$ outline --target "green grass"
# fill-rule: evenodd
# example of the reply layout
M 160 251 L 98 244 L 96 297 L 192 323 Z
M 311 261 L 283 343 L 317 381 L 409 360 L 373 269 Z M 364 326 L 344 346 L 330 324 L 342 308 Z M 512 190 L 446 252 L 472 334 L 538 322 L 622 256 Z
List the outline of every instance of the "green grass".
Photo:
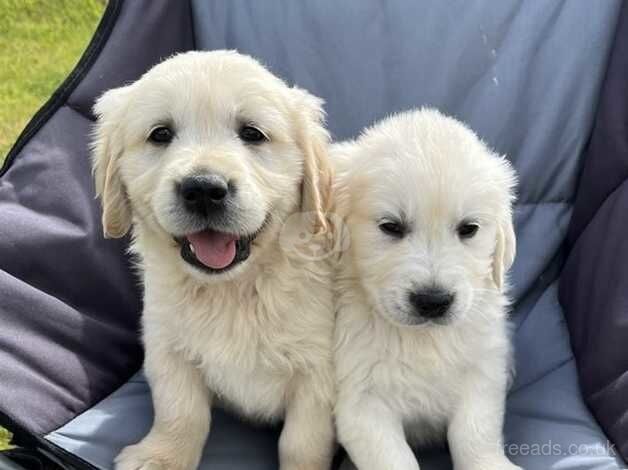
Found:
M 105 6 L 105 0 L 0 0 L 0 164 L 24 127 L 33 115 L 44 103 L 73 68 L 90 40 Z M 11 433 L 0 427 L 0 451 L 10 447 Z
M 1 427 L 0 428 L 0 451 L 6 450 L 11 448 L 10 444 L 12 436 L 11 435 L 8 431 Z
M 24 127 L 33 115 L 49 97 L 72 69 L 86 47 L 96 27 L 105 6 L 105 0 L 0 0 L 0 164 Z

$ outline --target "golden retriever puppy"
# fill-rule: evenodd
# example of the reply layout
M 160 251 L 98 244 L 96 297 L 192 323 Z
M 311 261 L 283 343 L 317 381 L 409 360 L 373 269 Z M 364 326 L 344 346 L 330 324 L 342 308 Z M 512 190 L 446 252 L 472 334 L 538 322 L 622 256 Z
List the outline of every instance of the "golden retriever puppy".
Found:
M 180 470 L 197 468 L 210 427 L 211 407 L 218 402 L 251 419 L 264 422 L 285 421 L 278 448 L 282 470 L 327 470 L 333 451 L 333 308 L 330 272 L 325 257 L 301 257 L 289 240 L 280 244 L 281 227 L 289 220 L 292 232 L 323 233 L 326 227 L 325 210 L 330 198 L 331 177 L 326 156 L 328 135 L 323 125 L 322 101 L 301 90 L 288 86 L 251 58 L 231 51 L 187 52 L 158 64 L 133 84 L 106 92 L 94 105 L 98 119 L 93 147 L 93 164 L 97 192 L 102 200 L 104 235 L 119 238 L 132 228 L 132 250 L 137 256 L 144 286 L 143 339 L 145 350 L 145 371 L 152 393 L 155 412 L 153 427 L 142 441 L 123 450 L 116 460 L 118 470 Z
M 507 161 L 492 153 L 466 126 L 433 110 L 425 109 L 392 116 L 368 129 L 356 141 L 335 145 L 329 155 L 336 168 L 338 211 L 345 221 L 351 238 L 350 248 L 341 255 L 337 284 L 338 296 L 335 356 L 338 400 L 335 407 L 338 437 L 359 470 L 419 470 L 419 465 L 410 445 L 424 445 L 447 439 L 456 470 L 517 470 L 505 456 L 501 443 L 505 396 L 511 368 L 504 275 L 516 256 L 511 206 L 516 175 Z

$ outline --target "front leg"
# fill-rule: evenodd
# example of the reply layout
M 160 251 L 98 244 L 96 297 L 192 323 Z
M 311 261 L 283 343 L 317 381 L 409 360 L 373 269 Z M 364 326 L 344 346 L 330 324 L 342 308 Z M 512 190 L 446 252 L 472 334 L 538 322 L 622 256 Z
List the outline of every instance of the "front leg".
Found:
M 488 377 L 484 374 L 478 373 L 470 376 L 463 392 L 462 398 L 451 420 L 448 430 L 448 441 L 455 470 L 521 470 L 521 468 L 511 463 L 505 455 L 503 445 L 503 418 L 505 407 L 506 385 L 506 377 L 497 379 Z
M 320 393 L 320 384 L 312 384 L 310 380 L 301 378 L 294 381 L 294 388 L 288 396 L 283 429 L 280 437 L 279 448 L 280 470 L 329 470 L 333 456 L 334 450 L 335 435 L 332 412 L 331 393 Z
M 379 399 L 372 396 L 364 396 L 357 400 L 347 400 L 339 399 L 336 409 L 336 421 L 339 439 L 358 470 L 419 470 L 418 462 L 407 441 L 403 427 L 402 419 Z
M 155 414 L 153 425 L 147 436 L 137 444 L 125 448 L 116 459 L 116 470 L 193 470 L 197 468 L 210 427 L 210 400 L 209 391 L 198 369 L 180 355 L 163 346 L 161 341 L 146 340 L 145 371 L 151 390 Z

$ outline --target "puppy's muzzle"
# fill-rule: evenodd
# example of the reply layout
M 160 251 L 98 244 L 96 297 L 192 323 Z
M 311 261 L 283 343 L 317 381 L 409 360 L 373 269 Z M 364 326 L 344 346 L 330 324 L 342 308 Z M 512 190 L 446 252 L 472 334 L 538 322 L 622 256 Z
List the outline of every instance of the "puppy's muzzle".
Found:
M 445 316 L 449 310 L 454 300 L 454 295 L 442 288 L 438 287 L 431 287 L 417 290 L 409 294 L 409 302 L 417 316 L 430 320 L 436 320 Z
M 209 216 L 220 213 L 224 210 L 232 195 L 234 188 L 227 182 L 225 178 L 217 174 L 209 174 L 205 175 L 189 176 L 183 179 L 178 188 L 181 199 L 186 210 L 196 215 L 205 216 Z

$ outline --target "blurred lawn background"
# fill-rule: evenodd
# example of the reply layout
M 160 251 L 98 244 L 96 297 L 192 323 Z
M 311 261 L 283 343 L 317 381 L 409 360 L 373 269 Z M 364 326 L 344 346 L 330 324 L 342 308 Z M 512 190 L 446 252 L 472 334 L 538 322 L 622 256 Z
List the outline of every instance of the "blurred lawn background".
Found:
M 0 165 L 20 133 L 34 114 L 47 100 L 76 64 L 88 44 L 106 5 L 106 0 L 0 0 Z M 0 427 L 0 450 L 6 449 L 10 441 L 10 434 Z
M 106 0 L 0 0 L 0 165 L 20 133 L 34 114 L 47 100 L 72 69 L 84 51 L 96 27 L 105 7 Z

